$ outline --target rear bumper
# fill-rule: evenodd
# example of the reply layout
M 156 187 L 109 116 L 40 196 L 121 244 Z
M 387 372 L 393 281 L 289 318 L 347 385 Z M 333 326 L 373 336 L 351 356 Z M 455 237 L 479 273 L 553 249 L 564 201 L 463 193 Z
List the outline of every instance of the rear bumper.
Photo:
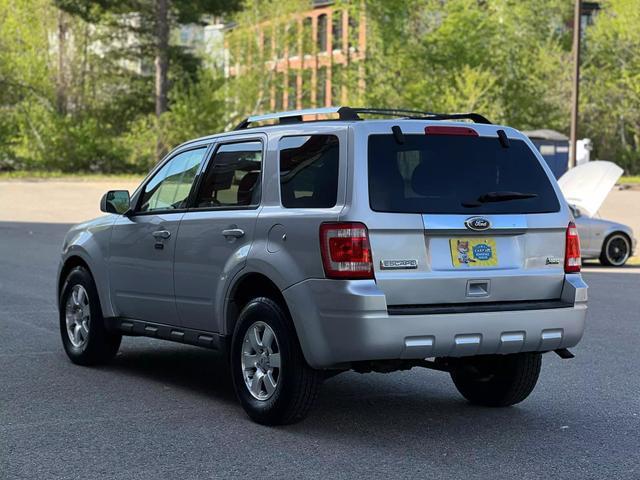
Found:
M 546 351 L 575 346 L 583 335 L 587 305 L 587 286 L 579 275 L 566 275 L 561 300 L 566 307 L 558 308 L 450 313 L 389 315 L 384 295 L 372 280 L 348 281 L 310 279 L 286 289 L 283 293 L 291 312 L 306 360 L 313 368 L 339 367 L 357 361 L 392 359 L 422 359 L 430 357 L 456 357 L 486 354 L 504 354 L 531 351 Z

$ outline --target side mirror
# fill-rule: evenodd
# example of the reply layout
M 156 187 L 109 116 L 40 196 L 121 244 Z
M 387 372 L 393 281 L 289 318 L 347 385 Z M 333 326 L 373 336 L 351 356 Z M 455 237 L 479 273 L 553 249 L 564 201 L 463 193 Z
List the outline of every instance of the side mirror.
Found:
M 109 213 L 122 214 L 128 211 L 130 207 L 130 196 L 128 191 L 124 190 L 111 190 L 104 194 L 100 203 L 100 209 L 102 212 Z

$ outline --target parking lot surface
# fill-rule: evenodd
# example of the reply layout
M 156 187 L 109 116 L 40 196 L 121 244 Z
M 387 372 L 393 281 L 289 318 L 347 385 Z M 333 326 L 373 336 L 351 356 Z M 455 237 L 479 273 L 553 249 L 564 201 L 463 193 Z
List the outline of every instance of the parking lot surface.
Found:
M 0 222 L 0 479 L 115 478 L 128 479 L 255 478 L 591 478 L 640 479 L 640 268 L 606 269 L 595 266 L 586 269 L 585 277 L 591 288 L 587 331 L 572 360 L 562 360 L 553 354 L 545 354 L 539 386 L 524 403 L 506 410 L 472 407 L 459 396 L 447 374 L 418 369 L 389 375 L 345 373 L 325 382 L 318 404 L 306 421 L 292 426 L 272 428 L 256 425 L 248 419 L 234 398 L 226 365 L 215 353 L 192 347 L 139 338 L 125 338 L 120 352 L 111 365 L 98 368 L 77 367 L 68 361 L 60 344 L 55 296 L 55 276 L 61 242 L 68 224 Z

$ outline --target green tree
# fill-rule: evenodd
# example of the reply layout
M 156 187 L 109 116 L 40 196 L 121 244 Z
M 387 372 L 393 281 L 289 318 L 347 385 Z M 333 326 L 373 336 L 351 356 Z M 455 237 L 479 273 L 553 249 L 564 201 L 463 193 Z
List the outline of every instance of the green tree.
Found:
M 584 65 L 582 73 L 581 124 L 580 133 L 592 138 L 595 148 L 594 157 L 614 161 L 622 166 L 629 174 L 640 174 L 640 58 L 638 54 L 640 47 L 640 0 L 609 0 L 601 4 L 602 9 L 596 19 L 595 24 L 586 30 L 584 44 Z
M 5 114 L 0 124 L 0 168 L 22 168 L 97 171 L 117 171 L 126 169 L 123 152 L 118 147 L 118 138 L 127 128 L 133 117 L 148 109 L 149 96 L 145 96 L 145 79 L 121 66 L 121 59 L 102 46 L 113 42 L 114 32 L 91 24 L 60 11 L 49 1 L 1 0 L 0 5 L 0 81 L 0 108 Z
M 366 96 L 369 103 L 391 107 L 402 106 L 431 111 L 480 111 L 494 121 L 507 123 L 521 128 L 544 127 L 566 130 L 568 116 L 570 79 L 566 63 L 569 58 L 568 32 L 565 25 L 571 13 L 569 4 L 561 0 L 544 0 L 533 2 L 459 0 L 447 2 L 435 0 L 368 0 L 367 5 L 369 37 Z
M 572 14 L 571 5 L 564 0 L 546 0 L 522 2 L 511 0 L 480 1 L 476 0 L 336 0 L 333 8 L 348 11 L 349 15 L 358 19 L 363 8 L 366 13 L 366 29 L 367 40 L 363 89 L 361 75 L 362 63 L 356 61 L 332 80 L 344 84 L 349 104 L 393 108 L 409 108 L 439 112 L 476 111 L 483 113 L 494 121 L 507 123 L 522 128 L 551 128 L 568 131 L 570 91 L 570 31 L 567 26 Z M 309 10 L 309 2 L 295 0 L 275 2 L 254 0 L 235 19 L 238 26 L 228 36 L 233 74 L 228 86 L 233 111 L 239 115 L 273 109 L 269 101 L 272 91 L 280 91 L 283 81 L 272 60 L 259 55 L 260 37 L 266 31 L 283 43 L 279 24 L 290 23 L 295 34 L 283 42 L 297 44 L 296 29 L 300 28 L 299 13 Z
M 35 123 L 34 110 L 53 108 L 52 97 L 53 92 L 48 70 L 48 34 L 51 24 L 47 19 L 52 10 L 46 0 L 33 1 L 23 0 L 0 0 L 0 164 L 0 169 L 22 167 L 22 161 L 15 151 L 17 145 L 16 130 L 22 126 L 37 143 L 43 141 Z
M 63 10 L 93 22 L 103 22 L 114 28 L 123 28 L 135 36 L 139 45 L 138 50 L 143 59 L 153 56 L 155 73 L 155 113 L 158 118 L 168 110 L 169 80 L 169 69 L 172 56 L 171 51 L 174 50 L 173 58 L 191 59 L 184 50 L 170 46 L 170 29 L 176 25 L 200 22 L 203 15 L 218 15 L 238 9 L 240 5 L 240 0 L 55 0 L 56 5 Z M 157 155 L 161 156 L 166 150 L 166 141 L 158 134 L 157 145 Z

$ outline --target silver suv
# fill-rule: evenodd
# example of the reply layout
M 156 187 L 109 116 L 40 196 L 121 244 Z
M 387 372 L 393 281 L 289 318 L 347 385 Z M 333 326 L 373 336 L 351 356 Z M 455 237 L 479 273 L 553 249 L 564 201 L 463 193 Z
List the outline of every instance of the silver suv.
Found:
M 123 335 L 149 336 L 218 350 L 228 357 L 236 395 L 251 419 L 264 424 L 290 423 L 304 418 L 313 402 L 323 379 L 345 370 L 386 372 L 419 366 L 449 372 L 458 391 L 473 404 L 504 407 L 524 400 L 536 385 L 543 353 L 554 351 L 565 359 L 581 338 L 585 323 L 587 288 L 580 275 L 580 246 L 571 213 L 542 157 L 524 135 L 511 128 L 494 125 L 478 114 L 446 114 L 341 108 L 296 111 L 248 118 L 231 132 L 193 140 L 178 147 L 159 163 L 131 196 L 125 191 L 108 191 L 101 201 L 101 210 L 110 214 L 72 228 L 64 242 L 59 274 L 60 329 L 65 350 L 74 363 L 90 366 L 115 356 Z

